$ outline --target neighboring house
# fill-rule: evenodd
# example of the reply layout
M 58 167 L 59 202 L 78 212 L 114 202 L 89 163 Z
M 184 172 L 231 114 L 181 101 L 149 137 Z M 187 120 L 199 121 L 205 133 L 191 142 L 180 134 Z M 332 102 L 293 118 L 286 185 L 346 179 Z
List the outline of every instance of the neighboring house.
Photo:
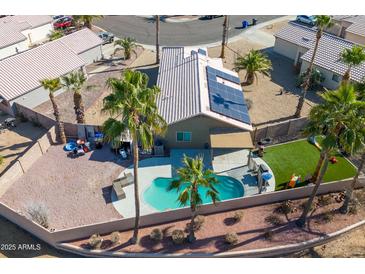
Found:
M 34 45 L 38 43 L 42 42 L 48 39 L 47 36 L 53 29 L 52 18 L 53 17 L 44 15 L 39 16 L 27 15 L 17 15 L 13 16 L 6 16 L 0 19 L 0 60 L 7 57 L 18 53 L 26 50 L 30 48 Z
M 331 28 L 326 30 L 330 33 L 348 40 L 358 44 L 365 45 L 365 15 L 336 15 L 332 17 L 332 21 L 333 19 L 334 24 Z
M 293 64 L 300 69 L 300 73 L 305 72 L 309 66 L 316 40 L 316 30 L 300 25 L 293 23 L 289 23 L 289 25 L 278 31 L 275 35 L 275 42 L 274 51 L 293 60 Z M 321 71 L 325 79 L 322 85 L 327 88 L 332 89 L 336 89 L 340 83 L 344 74 L 348 67 L 344 63 L 340 61 L 340 55 L 345 48 L 351 48 L 354 44 L 354 43 L 333 35 L 326 33 L 324 33 L 320 41 L 318 49 L 314 63 L 314 67 Z M 365 64 L 352 68 L 351 75 L 351 81 L 361 82 L 365 75 Z
M 224 68 L 221 59 L 215 58 L 209 58 L 206 54 L 206 50 L 202 49 L 185 53 L 183 47 L 163 47 L 157 83 L 161 90 L 157 103 L 160 114 L 168 124 L 167 134 L 159 140 L 168 148 L 235 148 L 233 149 L 253 147 L 250 132 L 252 128 L 247 107 L 240 84 L 240 80 L 236 73 Z
M 0 61 L 0 109 L 10 114 L 15 114 L 14 103 L 23 105 L 29 108 L 33 108 L 48 100 L 48 92 L 40 85 L 41 79 L 59 77 L 65 75 L 75 70 L 83 70 L 86 65 L 96 60 L 100 59 L 102 54 L 101 49 L 102 40 L 98 36 L 88 29 L 83 29 L 72 34 L 18 54 L 11 56 Z M 56 95 L 64 91 L 62 88 Z

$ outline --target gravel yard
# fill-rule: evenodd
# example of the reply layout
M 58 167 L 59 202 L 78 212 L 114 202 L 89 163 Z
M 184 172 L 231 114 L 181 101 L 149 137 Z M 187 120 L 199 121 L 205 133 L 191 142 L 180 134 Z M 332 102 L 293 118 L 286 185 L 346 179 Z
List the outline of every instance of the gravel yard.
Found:
M 96 150 L 83 156 L 74 159 L 68 157 L 62 146 L 52 146 L 45 155 L 36 162 L 27 173 L 17 180 L 1 198 L 2 202 L 14 209 L 26 213 L 28 208 L 33 205 L 42 205 L 47 209 L 50 228 L 59 229 L 68 228 L 72 227 L 117 219 L 121 218 L 120 214 L 115 210 L 110 201 L 111 186 L 112 182 L 130 162 L 128 161 L 117 163 L 115 155 L 111 152 L 110 148 L 105 146 L 100 150 Z

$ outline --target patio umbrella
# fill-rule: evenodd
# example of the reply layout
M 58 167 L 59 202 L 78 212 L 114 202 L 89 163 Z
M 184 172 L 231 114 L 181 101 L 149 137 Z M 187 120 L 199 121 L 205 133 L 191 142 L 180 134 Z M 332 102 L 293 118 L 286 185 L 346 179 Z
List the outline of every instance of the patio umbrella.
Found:
M 268 172 L 264 172 L 263 174 L 262 172 L 262 176 L 263 180 L 267 181 L 272 178 L 272 174 Z

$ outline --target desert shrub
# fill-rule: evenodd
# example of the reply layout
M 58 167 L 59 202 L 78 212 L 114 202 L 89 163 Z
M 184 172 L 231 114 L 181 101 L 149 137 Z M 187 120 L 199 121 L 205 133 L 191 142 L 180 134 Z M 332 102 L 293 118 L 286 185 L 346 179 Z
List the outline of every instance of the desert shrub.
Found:
M 294 211 L 294 207 L 292 201 L 288 200 L 287 201 L 283 201 L 275 210 L 276 213 L 283 214 L 288 214 L 293 212 Z
M 321 218 L 321 220 L 325 223 L 329 223 L 333 221 L 334 216 L 333 212 L 327 212 L 323 214 Z
M 120 238 L 119 232 L 116 231 L 111 234 L 111 238 L 110 239 L 113 244 L 115 244 L 119 242 Z
M 318 198 L 317 202 L 319 206 L 326 206 L 331 204 L 332 198 L 328 195 L 323 195 L 319 197 Z
M 359 206 L 362 204 L 355 198 L 350 201 L 348 209 L 348 213 L 352 215 L 356 215 L 358 212 L 358 206 Z
M 48 216 L 48 212 L 47 207 L 41 204 L 33 204 L 28 207 L 27 211 L 32 221 L 36 222 L 37 223 L 45 228 L 49 228 Z
M 205 217 L 202 215 L 197 215 L 194 220 L 194 228 L 193 226 L 194 231 L 197 231 L 201 229 L 205 221 Z M 189 221 L 186 225 L 185 231 L 188 232 L 190 227 L 190 223 Z
M 233 216 L 233 218 L 235 221 L 237 223 L 241 221 L 244 215 L 244 214 L 243 210 L 239 210 L 235 212 Z
M 279 225 L 283 224 L 283 222 L 279 216 L 272 214 L 268 216 L 265 219 L 266 222 L 271 224 L 274 225 Z
M 88 244 L 92 249 L 99 248 L 100 248 L 101 245 L 103 240 L 99 234 L 94 234 L 89 238 L 88 243 Z
M 161 230 L 162 229 L 156 228 L 152 230 L 150 234 L 150 239 L 154 240 L 155 241 L 161 241 L 163 238 L 163 234 Z
M 269 229 L 267 229 L 265 230 L 263 235 L 265 239 L 270 241 L 272 240 L 274 235 L 274 231 Z
M 182 244 L 185 240 L 185 235 L 183 230 L 177 229 L 173 231 L 171 236 L 172 238 L 172 242 L 173 240 L 174 244 Z
M 233 245 L 237 243 L 238 241 L 238 235 L 235 233 L 227 233 L 225 236 L 225 242 L 228 244 Z

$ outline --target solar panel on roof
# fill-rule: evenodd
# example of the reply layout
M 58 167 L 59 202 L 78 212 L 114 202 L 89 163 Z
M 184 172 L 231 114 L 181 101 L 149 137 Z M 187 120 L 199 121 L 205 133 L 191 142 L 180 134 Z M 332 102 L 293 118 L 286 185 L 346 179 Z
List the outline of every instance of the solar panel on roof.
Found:
M 210 102 L 210 107 L 212 111 L 223 115 L 247 124 L 250 124 L 250 118 L 248 113 L 248 109 L 241 89 L 237 89 L 217 82 L 217 76 L 224 79 L 238 84 L 240 83 L 239 78 L 234 76 L 215 69 L 208 66 L 207 69 L 208 86 Z

